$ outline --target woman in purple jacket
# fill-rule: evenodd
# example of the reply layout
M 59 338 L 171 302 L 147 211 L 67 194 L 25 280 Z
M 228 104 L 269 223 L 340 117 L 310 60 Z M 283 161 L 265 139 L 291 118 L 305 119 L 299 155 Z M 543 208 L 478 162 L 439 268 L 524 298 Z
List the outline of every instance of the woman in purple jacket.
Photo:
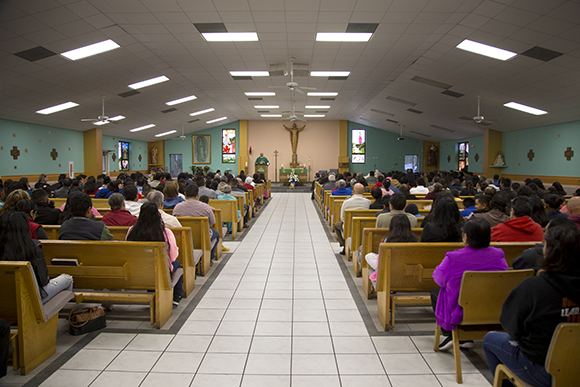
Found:
M 491 271 L 508 270 L 508 266 L 502 249 L 489 246 L 491 238 L 491 229 L 489 224 L 485 219 L 476 218 L 465 224 L 463 234 L 463 242 L 467 247 L 447 253 L 441 264 L 434 271 L 433 278 L 440 287 L 432 290 L 431 298 L 438 325 L 442 328 L 442 334 L 447 338 L 439 345 L 439 350 L 449 350 L 453 345 L 450 331 L 455 329 L 455 325 L 461 324 L 463 316 L 463 308 L 457 303 L 463 274 L 466 271 Z M 461 348 L 473 348 L 473 342 L 469 341 L 460 343 Z

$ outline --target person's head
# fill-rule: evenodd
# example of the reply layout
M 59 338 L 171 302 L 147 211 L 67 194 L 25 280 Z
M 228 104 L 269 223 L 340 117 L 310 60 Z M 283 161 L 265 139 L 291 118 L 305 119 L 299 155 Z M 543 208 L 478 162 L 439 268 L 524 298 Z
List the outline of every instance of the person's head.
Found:
M 517 218 L 525 216 L 530 216 L 532 212 L 532 206 L 528 197 L 524 196 L 520 196 L 515 198 L 512 203 L 512 207 L 511 212 L 512 218 Z
M 561 196 L 556 194 L 549 194 L 544 197 L 544 202 L 549 210 L 556 210 L 560 209 L 560 206 L 564 203 L 565 199 Z
M 71 212 L 74 217 L 85 217 L 90 218 L 91 216 L 92 201 L 89 195 L 85 193 L 81 192 L 76 192 L 70 196 L 67 201 L 67 207 L 69 207 Z
M 500 177 L 499 174 L 494 174 L 493 176 L 493 180 L 495 181 L 499 180 Z
M 40 183 L 46 183 L 48 179 L 47 175 L 43 173 L 41 174 L 40 174 L 37 182 Z
M 164 202 L 164 198 L 163 194 L 159 191 L 155 190 L 153 190 L 147 194 L 147 201 L 152 203 L 158 207 L 156 208 L 162 208 Z
M 417 180 L 417 185 L 420 186 L 425 186 L 425 181 L 423 177 L 419 177 Z
M 503 189 L 510 189 L 512 182 L 511 184 L 511 179 L 506 177 L 502 177 L 500 180 L 500 188 Z
M 31 194 L 31 198 L 34 203 L 47 203 L 49 200 L 49 196 L 47 192 L 43 189 L 35 189 Z
M 13 210 L 24 213 L 27 219 L 33 222 L 35 218 L 38 210 L 37 205 L 31 200 L 25 200 L 27 199 L 19 201 L 15 206 Z
M 63 186 L 69 188 L 72 184 L 72 179 L 69 178 L 65 178 L 63 181 Z
M 463 200 L 463 207 L 467 209 L 468 207 L 475 206 L 476 202 L 474 198 L 470 197 L 468 197 Z
M 346 181 L 344 179 L 340 179 L 339 181 L 338 179 L 337 186 L 339 188 L 346 188 Z
M 434 223 L 444 227 L 446 226 L 455 225 L 459 226 L 462 222 L 462 218 L 456 201 L 453 199 L 445 198 L 438 201 L 435 205 L 435 211 L 433 219 Z
M 568 210 L 568 214 L 572 216 L 580 214 L 580 197 L 576 196 L 574 196 L 568 201 L 567 206 Z
M 185 196 L 189 199 L 193 199 L 198 197 L 199 191 L 199 187 L 195 184 L 190 184 L 186 187 L 185 192 Z
M 443 185 L 440 183 L 438 182 L 433 185 L 433 191 L 437 193 L 442 191 L 443 189 Z
M 334 174 L 330 174 L 328 177 L 328 180 L 332 182 L 333 182 L 337 179 L 336 178 Z
M 232 190 L 231 186 L 230 186 L 226 184 L 222 189 L 222 192 L 227 195 L 231 194 Z
M 204 187 L 205 185 L 205 180 L 203 176 L 197 176 L 195 180 L 195 184 L 199 187 Z
M 416 216 L 417 215 L 419 214 L 419 210 L 416 204 L 412 203 L 409 203 L 405 208 L 405 212 Z
M 529 197 L 534 195 L 534 191 L 527 185 L 520 187 L 517 191 L 517 195 L 518 197 L 523 196 L 527 196 Z
M 373 187 L 371 190 L 371 194 L 374 199 L 377 200 L 381 198 L 382 196 L 382 189 L 381 191 L 380 187 Z
M 390 190 L 391 182 L 391 180 L 389 179 L 385 179 L 383 182 L 382 186 L 386 189 L 384 190 Z
M 153 189 L 149 184 L 145 184 L 142 189 L 142 193 L 141 191 L 143 197 L 146 198 L 147 196 Z
M 380 174 L 377 177 L 377 181 L 382 183 L 382 181 L 383 183 L 385 179 L 384 175 Z
M 410 190 L 408 185 L 406 184 L 401 184 L 399 187 L 399 193 L 400 193 L 406 196 L 410 195 Z
M 11 261 L 33 261 L 35 257 L 36 248 L 31 238 L 28 224 L 24 212 L 10 211 L 0 217 L 0 260 Z
M 481 211 L 490 211 L 492 198 L 487 195 L 481 195 L 475 198 L 475 206 L 476 210 Z M 498 196 L 504 196 L 502 195 L 495 195 Z M 505 213 L 505 209 L 504 207 L 504 211 Z
M 132 228 L 130 232 L 127 236 L 127 241 L 165 241 L 164 229 L 165 227 L 158 208 L 154 202 L 147 201 L 141 206 L 139 216 L 136 224 Z
M 4 214 L 10 210 L 21 200 L 26 200 L 30 199 L 29 194 L 25 191 L 20 189 L 10 192 L 6 198 L 4 204 L 0 209 L 0 215 Z
M 364 192 L 364 186 L 361 184 L 360 183 L 356 183 L 353 187 L 352 192 L 353 194 L 357 194 L 362 195 Z
M 480 249 L 489 247 L 491 239 L 491 228 L 489 223 L 487 220 L 480 218 L 473 218 L 465 224 L 463 232 L 464 232 L 463 240 L 465 244 L 474 249 Z
M 262 151 L 260 154 L 260 157 L 263 157 L 264 155 L 264 154 Z
M 122 194 L 118 193 L 113 193 L 108 199 L 108 204 L 113 212 L 115 210 L 123 209 L 125 208 L 124 203 L 124 198 Z
M 544 227 L 550 222 L 550 220 L 545 210 L 545 204 L 539 196 L 533 195 L 528 198 L 529 202 L 531 206 L 531 211 L 530 218 L 537 223 Z
M 544 236 L 544 253 L 543 268 L 549 272 L 564 272 L 573 268 L 578 268 L 579 264 L 578 251 L 580 251 L 580 232 L 574 223 L 566 218 L 562 217 L 558 217 L 550 222 Z
M 179 189 L 178 182 L 174 181 L 168 181 L 165 186 L 163 193 L 166 197 L 171 198 L 175 197 L 179 195 Z
M 390 201 L 390 206 L 392 210 L 404 210 L 404 209 L 406 205 L 406 196 L 399 192 L 391 196 Z
M 138 191 L 135 185 L 127 185 L 123 188 L 123 192 L 122 195 L 126 201 L 134 201 L 138 199 Z
M 233 187 L 237 187 L 239 184 L 239 182 L 237 178 L 232 178 L 229 183 Z
M 207 204 L 209 203 L 209 197 L 207 195 L 203 195 L 199 197 L 199 201 Z
M 520 187 L 520 183 L 515 182 L 511 184 L 511 187 L 513 191 L 517 192 Z
M 253 181 L 253 179 L 249 176 L 247 176 L 245 180 L 245 183 L 249 185 L 251 185 Z
M 392 217 L 389 228 L 389 232 L 383 241 L 388 242 L 417 242 L 418 238 L 414 234 L 412 231 L 410 222 L 408 217 L 404 214 L 397 214 Z
M 388 210 L 390 210 L 390 203 L 391 195 L 385 195 L 380 199 L 382 204 L 383 204 L 383 209 Z

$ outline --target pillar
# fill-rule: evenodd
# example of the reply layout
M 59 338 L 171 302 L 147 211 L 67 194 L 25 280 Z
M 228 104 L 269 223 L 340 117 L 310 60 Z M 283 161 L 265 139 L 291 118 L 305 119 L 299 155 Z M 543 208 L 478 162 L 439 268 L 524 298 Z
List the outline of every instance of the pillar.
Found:
M 83 132 L 83 141 L 84 163 L 84 174 L 88 176 L 97 176 L 103 173 L 102 167 L 103 163 L 102 144 L 102 128 L 95 128 L 90 130 Z
M 238 139 L 239 137 L 238 165 L 238 169 L 241 170 L 243 169 L 246 175 L 249 173 L 249 161 L 248 148 L 248 120 L 239 120 L 239 132 Z M 269 178 L 266 176 L 266 180 Z M 235 174 L 239 173 L 239 171 Z
M 497 155 L 503 148 L 502 132 L 497 131 L 490 129 L 484 129 L 484 141 L 483 164 L 483 174 L 489 178 L 496 174 L 502 174 L 502 168 L 498 167 L 495 167 L 492 165 Z
M 350 162 L 348 154 L 349 147 L 348 138 L 348 121 L 344 120 L 339 120 L 339 148 L 338 167 L 339 173 L 343 173 L 348 171 Z

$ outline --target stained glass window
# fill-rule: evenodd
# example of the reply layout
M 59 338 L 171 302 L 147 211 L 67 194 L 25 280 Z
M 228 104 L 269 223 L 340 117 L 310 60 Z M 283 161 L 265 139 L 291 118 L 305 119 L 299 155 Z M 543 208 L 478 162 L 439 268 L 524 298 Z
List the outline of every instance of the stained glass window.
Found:
M 365 163 L 366 147 L 366 131 L 363 129 L 352 129 L 352 141 L 351 157 L 352 163 Z
M 458 168 L 460 171 L 465 168 L 468 167 L 469 163 L 468 157 L 469 153 L 469 143 L 467 142 L 462 142 L 458 144 L 459 153 L 458 151 Z
M 222 163 L 236 163 L 236 133 L 235 129 L 222 129 Z
M 128 142 L 119 141 L 118 144 L 118 148 L 119 170 L 122 171 L 128 171 L 130 168 L 129 159 L 130 147 L 130 143 Z

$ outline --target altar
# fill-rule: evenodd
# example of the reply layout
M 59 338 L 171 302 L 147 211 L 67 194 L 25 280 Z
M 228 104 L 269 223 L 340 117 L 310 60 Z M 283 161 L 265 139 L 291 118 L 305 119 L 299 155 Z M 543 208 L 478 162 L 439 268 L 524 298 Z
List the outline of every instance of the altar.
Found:
M 285 184 L 288 184 L 288 177 L 292 172 L 294 169 L 294 173 L 298 176 L 299 180 L 298 184 L 296 185 L 300 185 L 308 182 L 308 169 L 306 168 L 300 168 L 288 169 L 280 168 L 279 171 L 279 181 Z

